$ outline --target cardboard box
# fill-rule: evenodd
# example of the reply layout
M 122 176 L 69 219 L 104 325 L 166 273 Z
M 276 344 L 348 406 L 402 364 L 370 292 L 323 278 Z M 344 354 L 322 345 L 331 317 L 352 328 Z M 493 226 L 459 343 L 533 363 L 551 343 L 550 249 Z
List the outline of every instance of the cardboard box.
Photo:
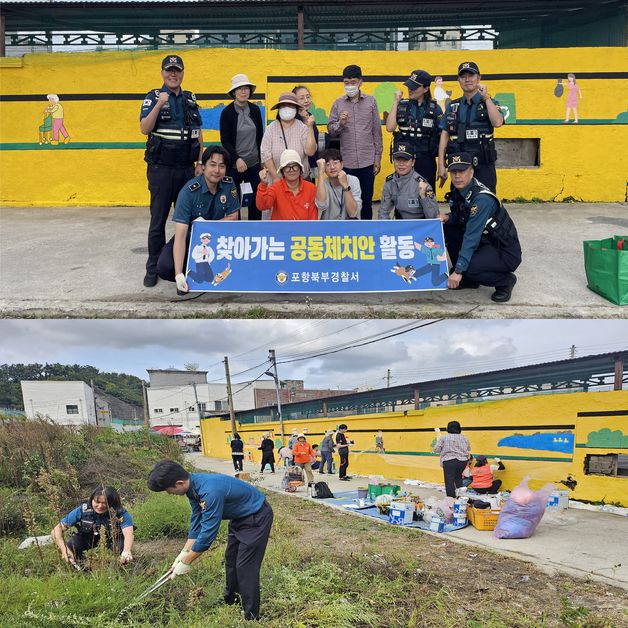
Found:
M 249 482 L 251 481 L 251 476 L 250 472 L 246 472 L 240 471 L 242 472 L 236 472 L 235 477 L 241 480 Z
M 393 525 L 405 525 L 412 523 L 415 507 L 413 503 L 393 502 L 390 507 L 389 514 L 389 522 Z
M 430 522 L 430 530 L 436 532 L 444 532 L 445 522 L 443 518 L 433 516 Z

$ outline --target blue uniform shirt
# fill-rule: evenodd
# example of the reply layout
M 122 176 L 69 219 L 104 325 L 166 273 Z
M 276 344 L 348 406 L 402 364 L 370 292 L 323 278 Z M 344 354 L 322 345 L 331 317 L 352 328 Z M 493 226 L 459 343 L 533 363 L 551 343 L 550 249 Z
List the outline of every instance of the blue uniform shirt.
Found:
M 165 91 L 169 93 L 169 99 L 170 111 L 172 120 L 180 127 L 184 127 L 185 123 L 184 116 L 183 91 L 181 88 L 179 95 L 176 95 L 164 84 L 161 89 L 153 90 L 146 95 L 141 108 L 140 116 L 140 120 L 144 119 L 153 109 L 158 100 L 160 92 Z
M 231 177 L 226 177 L 217 185 L 216 201 L 211 209 L 213 196 L 209 190 L 203 173 L 187 182 L 181 190 L 178 195 L 172 220 L 178 223 L 189 225 L 197 218 L 201 218 L 205 220 L 219 220 L 239 210 L 240 204 L 238 192 Z
M 467 115 L 470 122 L 476 120 L 477 106 L 482 100 L 482 95 L 478 92 L 471 98 L 471 102 L 470 106 L 464 96 L 460 99 L 460 103 L 458 109 L 458 119 L 459 123 L 467 123 Z M 439 125 L 442 131 L 447 131 L 447 115 L 451 109 L 451 101 L 446 108 L 445 115 L 440 118 Z M 490 121 L 491 120 L 487 116 L 486 123 L 490 128 L 491 132 L 493 131 L 493 126 Z M 498 101 L 492 99 L 492 102 L 499 107 Z
M 83 513 L 82 506 L 79 506 L 73 510 L 61 520 L 61 524 L 67 527 L 71 527 L 77 524 L 82 519 Z M 97 530 L 101 525 L 107 527 L 109 523 L 109 517 L 108 513 L 101 515 L 95 512 L 95 523 Z M 122 529 L 133 525 L 132 516 L 124 509 L 120 524 L 120 528 Z
M 254 514 L 260 510 L 266 498 L 258 489 L 243 481 L 233 477 L 222 474 L 216 474 L 192 473 L 190 477 L 190 487 L 186 494 L 190 502 L 192 510 L 190 528 L 187 538 L 196 540 L 191 549 L 196 552 L 202 552 L 208 549 L 216 537 L 222 520 L 230 520 L 239 519 Z
M 431 248 L 422 243 L 420 252 L 425 256 L 428 264 L 433 265 L 440 265 L 441 261 L 437 259 L 439 255 L 442 255 L 440 248 Z
M 471 258 L 479 246 L 483 231 L 488 221 L 492 216 L 496 208 L 498 202 L 491 194 L 478 194 L 473 198 L 470 193 L 473 180 L 467 187 L 459 191 L 464 200 L 464 204 L 470 209 L 469 219 L 466 223 L 464 236 L 455 268 L 455 273 L 464 273 L 468 268 Z M 464 225 L 454 207 L 448 220 L 453 224 Z

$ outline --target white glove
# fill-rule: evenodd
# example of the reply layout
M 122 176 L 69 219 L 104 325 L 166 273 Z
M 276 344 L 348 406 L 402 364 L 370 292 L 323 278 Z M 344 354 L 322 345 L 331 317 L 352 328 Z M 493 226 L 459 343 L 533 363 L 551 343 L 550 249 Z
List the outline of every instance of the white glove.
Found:
M 129 551 L 123 551 L 120 556 L 120 560 L 121 564 L 125 564 L 132 561 L 133 559 L 132 553 Z
M 180 273 L 175 276 L 175 280 L 178 291 L 179 290 L 183 292 L 188 292 L 189 288 L 187 284 L 185 276 L 183 273 Z
M 172 569 L 173 568 L 179 563 L 180 563 L 185 556 L 190 553 L 190 549 L 183 549 L 178 555 L 175 559 L 172 565 Z
M 500 462 L 501 462 L 500 458 L 494 458 L 495 462 L 499 463 Z
M 172 572 L 171 579 L 174 579 L 175 577 L 187 574 L 192 569 L 191 565 L 185 563 L 181 561 L 176 563 Z

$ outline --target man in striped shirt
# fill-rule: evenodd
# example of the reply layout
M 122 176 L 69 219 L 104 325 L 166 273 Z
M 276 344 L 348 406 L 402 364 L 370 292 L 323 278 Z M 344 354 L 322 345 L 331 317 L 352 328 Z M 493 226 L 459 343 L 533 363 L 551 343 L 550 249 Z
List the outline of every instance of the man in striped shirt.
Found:
M 380 170 L 383 147 L 381 121 L 375 97 L 363 93 L 360 89 L 363 81 L 361 68 L 356 65 L 349 65 L 343 71 L 344 94 L 333 103 L 330 113 L 328 127 L 329 135 L 340 137 L 340 148 L 343 158 L 345 172 L 358 178 L 360 182 L 362 201 L 361 219 L 372 220 L 372 202 L 374 179 Z

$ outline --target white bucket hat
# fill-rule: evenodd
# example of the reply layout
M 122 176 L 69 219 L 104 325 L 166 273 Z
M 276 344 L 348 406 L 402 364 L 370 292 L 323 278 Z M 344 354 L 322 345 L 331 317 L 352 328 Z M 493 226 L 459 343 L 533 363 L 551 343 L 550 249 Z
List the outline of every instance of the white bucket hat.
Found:
M 286 166 L 290 164 L 294 163 L 298 164 L 303 171 L 303 165 L 300 157 L 298 153 L 294 150 L 290 149 L 286 149 L 281 153 L 280 160 L 279 170 L 281 170 Z
M 251 82 L 245 74 L 235 74 L 231 79 L 231 86 L 229 90 L 228 89 L 228 93 L 232 98 L 234 90 L 240 87 L 245 86 L 249 86 L 251 90 L 249 95 L 252 96 L 257 86 Z

